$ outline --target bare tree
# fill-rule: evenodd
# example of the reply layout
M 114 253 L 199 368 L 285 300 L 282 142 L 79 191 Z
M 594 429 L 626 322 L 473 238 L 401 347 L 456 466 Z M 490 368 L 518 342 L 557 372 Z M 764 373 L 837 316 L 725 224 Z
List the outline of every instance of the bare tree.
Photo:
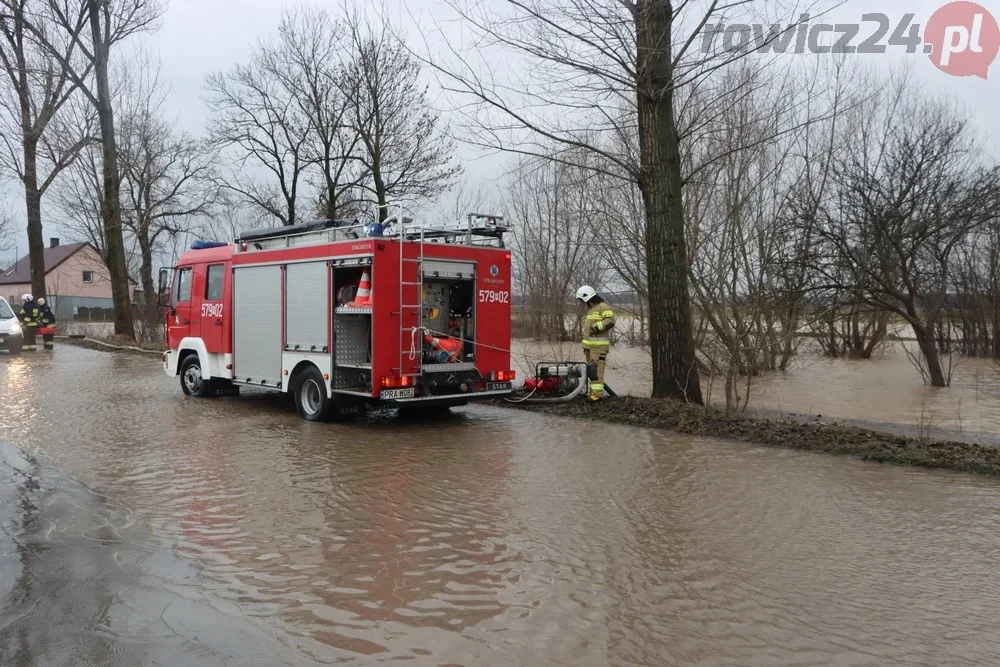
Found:
M 123 221 L 137 244 L 140 261 L 138 274 L 148 310 L 156 310 L 156 296 L 153 274 L 153 258 L 160 250 L 165 237 L 175 235 L 195 224 L 197 219 L 210 213 L 219 198 L 219 188 L 214 177 L 215 155 L 206 143 L 177 130 L 163 115 L 163 106 L 169 91 L 160 78 L 159 64 L 151 62 L 148 55 L 142 53 L 124 66 L 121 91 L 117 94 L 123 200 Z
M 256 206 L 285 225 L 296 224 L 303 176 L 313 159 L 310 142 L 314 139 L 314 120 L 309 114 L 315 110 L 325 118 L 327 111 L 302 98 L 314 93 L 299 89 L 300 77 L 289 69 L 282 43 L 276 45 L 261 39 L 247 64 L 238 64 L 227 73 L 212 73 L 207 77 L 208 103 L 214 115 L 210 137 L 217 146 L 231 149 L 236 161 L 231 174 L 221 180 L 223 186 L 246 202 Z M 269 172 L 273 179 L 263 183 L 245 172 L 255 168 Z M 287 20 L 282 29 L 284 41 L 296 36 Z M 317 93 L 320 107 L 330 99 L 324 94 Z M 327 84 L 316 79 L 313 84 L 318 86 Z
M 100 128 L 102 162 L 101 214 L 115 311 L 115 334 L 135 339 L 127 261 L 122 226 L 122 212 L 118 186 L 120 182 L 113 104 L 109 75 L 110 56 L 113 47 L 134 34 L 153 29 L 165 8 L 159 0 L 46 0 L 49 11 L 45 21 L 25 20 L 25 26 L 34 40 L 62 65 L 69 78 L 96 111 Z M 81 57 L 79 63 L 72 62 L 60 47 L 56 33 L 66 37 L 76 44 Z
M 462 180 L 443 197 L 436 209 L 435 215 L 451 221 L 464 221 L 469 213 L 490 213 L 496 209 L 493 195 L 489 192 L 484 183 L 480 183 L 473 188 L 467 180 Z
M 591 243 L 595 200 L 591 191 L 592 172 L 580 168 L 543 159 L 524 157 L 520 162 L 510 187 L 507 208 L 517 225 L 512 251 L 515 259 L 515 281 L 521 294 L 525 316 L 520 328 L 523 334 L 531 337 L 559 341 L 570 340 L 569 307 L 573 291 L 578 284 L 590 283 L 600 288 L 600 249 Z
M 700 80 L 754 50 L 722 46 L 709 39 L 720 23 L 754 15 L 756 7 L 769 7 L 778 20 L 799 14 L 785 3 L 711 2 L 697 3 L 662 0 L 569 0 L 554 4 L 537 0 L 485 3 L 448 0 L 470 33 L 473 46 L 466 51 L 453 50 L 454 63 L 425 58 L 441 76 L 445 90 L 468 99 L 468 129 L 479 146 L 542 156 L 547 142 L 555 141 L 568 153 L 551 155 L 553 159 L 567 161 L 571 150 L 581 149 L 602 158 L 592 162 L 591 168 L 636 184 L 642 196 L 653 372 L 653 396 L 702 403 L 692 326 L 682 191 L 685 181 L 681 165 L 682 128 L 678 127 L 677 91 Z M 525 63 L 525 75 L 505 79 L 492 64 L 505 56 Z M 620 152 L 608 147 L 629 144 L 609 139 L 619 137 L 633 126 L 639 145 Z M 795 31 L 794 25 L 766 36 L 758 46 L 765 51 L 776 39 Z
M 14 218 L 6 208 L 0 207 L 0 252 L 6 252 L 10 250 L 14 247 L 14 233 L 15 225 Z
M 973 234 L 1000 217 L 1000 168 L 985 161 L 967 116 L 925 93 L 910 77 L 903 77 L 885 86 L 877 104 L 862 110 L 849 120 L 855 131 L 850 137 L 847 156 L 834 170 L 838 196 L 825 207 L 819 231 L 826 247 L 819 267 L 829 286 L 857 293 L 867 305 L 897 314 L 912 327 L 920 350 L 919 367 L 930 385 L 942 387 L 950 384 L 939 354 L 939 339 L 946 338 L 944 314 L 953 285 L 954 263 L 958 248 Z
M 105 265 L 109 263 L 105 229 L 101 215 L 101 202 L 103 198 L 103 182 L 101 178 L 101 163 L 100 154 L 96 146 L 92 145 L 84 149 L 76 161 L 59 182 L 53 193 L 52 199 L 55 208 L 60 214 L 59 226 L 69 238 L 90 242 L 98 251 Z
M 0 0 L 0 71 L 6 85 L 0 87 L 0 167 L 11 171 L 23 185 L 26 209 L 28 248 L 33 295 L 46 296 L 41 202 L 43 197 L 55 179 L 74 159 L 88 138 L 76 127 L 65 125 L 55 128 L 61 109 L 76 92 L 78 86 L 70 77 L 65 63 L 74 61 L 78 53 L 77 45 L 82 29 L 64 35 L 51 28 L 52 17 L 44 0 Z M 34 20 L 48 36 L 51 47 L 59 52 L 58 58 L 35 42 L 27 24 Z M 83 76 L 87 76 L 87 65 L 82 68 Z
M 973 233 L 957 248 L 952 280 L 954 289 L 945 310 L 950 330 L 956 331 L 958 352 L 967 356 L 1000 358 L 1000 220 L 993 220 L 982 229 Z
M 351 102 L 351 127 L 361 141 L 359 159 L 365 170 L 364 185 L 378 207 L 380 220 L 387 218 L 389 204 L 434 199 L 451 187 L 462 170 L 454 159 L 455 145 L 439 127 L 440 119 L 427 102 L 427 85 L 421 83 L 421 66 L 386 21 L 374 28 L 355 11 L 348 20 L 352 61 L 345 73 L 344 85 Z
M 279 39 L 275 56 L 275 71 L 292 91 L 296 91 L 295 98 L 303 114 L 309 118 L 312 132 L 308 144 L 309 160 L 319 166 L 318 189 L 320 193 L 321 215 L 328 219 L 336 219 L 356 209 L 361 194 L 359 186 L 364 172 L 356 151 L 362 137 L 350 127 L 353 98 L 345 88 L 349 49 L 346 25 L 333 19 L 326 10 L 300 7 L 285 12 L 278 30 Z

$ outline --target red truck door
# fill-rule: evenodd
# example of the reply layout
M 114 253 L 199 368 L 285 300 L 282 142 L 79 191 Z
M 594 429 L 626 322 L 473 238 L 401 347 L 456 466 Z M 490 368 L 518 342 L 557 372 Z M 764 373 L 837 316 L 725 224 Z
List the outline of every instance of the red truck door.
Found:
M 192 300 L 193 266 L 179 266 L 175 271 L 172 285 L 171 298 L 171 310 L 168 314 L 167 323 L 167 336 L 168 348 L 177 349 L 181 340 L 192 334 L 193 307 Z
M 204 285 L 200 293 L 197 306 L 200 323 L 199 331 L 208 352 L 219 353 L 226 351 L 224 317 L 224 295 L 229 272 L 225 263 L 207 264 Z

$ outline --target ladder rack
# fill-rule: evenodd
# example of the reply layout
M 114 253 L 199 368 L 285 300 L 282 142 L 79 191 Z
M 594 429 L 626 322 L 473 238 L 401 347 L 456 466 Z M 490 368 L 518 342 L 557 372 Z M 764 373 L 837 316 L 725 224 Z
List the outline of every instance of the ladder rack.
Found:
M 400 213 L 387 218 L 383 224 L 382 238 L 414 241 L 505 248 L 504 235 L 512 230 L 505 222 L 503 216 L 477 213 L 469 213 L 465 221 L 444 221 L 416 222 Z M 380 237 L 368 236 L 368 223 L 356 220 L 318 220 L 295 225 L 248 232 L 238 235 L 235 240 L 235 252 L 240 253 L 255 252 L 295 247 L 310 246 Z
M 419 227 L 419 238 L 412 238 L 405 233 L 406 224 L 411 220 L 400 215 L 395 222 L 399 227 L 399 274 L 400 278 L 399 289 L 400 319 L 399 346 L 399 377 L 419 377 L 423 356 L 423 334 L 418 330 L 414 333 L 413 326 L 419 327 L 422 323 L 423 307 L 423 283 L 424 239 L 423 228 Z M 417 356 L 417 371 L 405 372 L 404 359 L 414 352 Z M 410 241 L 418 241 L 419 253 L 416 258 L 406 258 L 406 248 Z M 416 289 L 415 304 L 405 303 L 407 287 Z M 416 280 L 408 280 L 406 266 L 416 264 Z M 407 315 L 415 316 L 416 325 L 405 326 Z M 406 340 L 408 334 L 410 339 Z
M 469 213 L 465 221 L 438 221 L 413 223 L 411 218 L 396 216 L 386 219 L 386 227 L 392 230 L 386 236 L 396 236 L 402 240 L 469 245 L 495 245 L 500 248 L 505 248 L 503 236 L 512 229 L 505 222 L 503 216 L 477 213 Z

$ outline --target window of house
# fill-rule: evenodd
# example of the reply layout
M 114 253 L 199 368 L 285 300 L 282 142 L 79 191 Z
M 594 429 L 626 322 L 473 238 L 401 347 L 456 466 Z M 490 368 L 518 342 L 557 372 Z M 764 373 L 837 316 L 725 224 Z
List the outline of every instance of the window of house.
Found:
M 93 271 L 82 271 L 82 278 L 83 282 L 88 284 L 94 282 Z
M 218 301 L 222 300 L 224 276 L 224 265 L 222 264 L 208 266 L 206 285 L 205 301 Z
M 175 281 L 174 302 L 177 303 L 189 301 L 191 297 L 192 277 L 192 267 L 186 267 L 178 270 L 177 280 Z

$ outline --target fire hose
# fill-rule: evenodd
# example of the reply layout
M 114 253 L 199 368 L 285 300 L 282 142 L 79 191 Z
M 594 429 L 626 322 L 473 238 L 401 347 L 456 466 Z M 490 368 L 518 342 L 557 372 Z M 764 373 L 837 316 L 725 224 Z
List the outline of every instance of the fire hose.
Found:
M 573 390 L 564 396 L 557 397 L 537 398 L 532 398 L 533 394 L 539 389 L 537 387 L 525 397 L 520 399 L 504 399 L 508 402 L 513 403 L 544 404 L 565 403 L 573 400 L 582 393 L 587 386 L 586 381 L 580 381 Z M 580 363 L 579 366 L 584 377 L 586 376 L 586 363 Z

